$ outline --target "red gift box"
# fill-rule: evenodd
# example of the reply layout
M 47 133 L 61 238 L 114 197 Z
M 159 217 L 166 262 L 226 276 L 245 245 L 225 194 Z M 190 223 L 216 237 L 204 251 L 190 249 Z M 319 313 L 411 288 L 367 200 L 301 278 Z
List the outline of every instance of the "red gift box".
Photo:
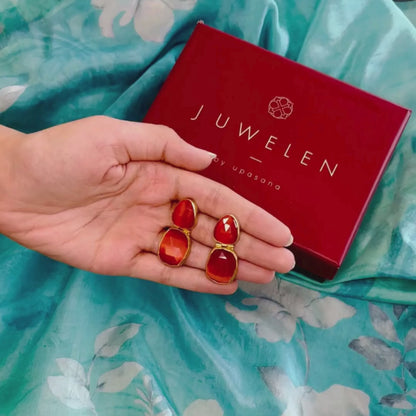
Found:
M 181 137 L 196 146 L 215 152 L 218 156 L 202 174 L 226 185 L 271 213 L 289 226 L 296 239 L 291 248 L 295 254 L 298 270 L 320 280 L 333 278 L 340 266 L 359 226 L 366 208 L 397 143 L 410 114 L 409 110 L 249 43 L 202 24 L 198 24 L 145 118 L 146 122 L 166 125 L 175 129 Z

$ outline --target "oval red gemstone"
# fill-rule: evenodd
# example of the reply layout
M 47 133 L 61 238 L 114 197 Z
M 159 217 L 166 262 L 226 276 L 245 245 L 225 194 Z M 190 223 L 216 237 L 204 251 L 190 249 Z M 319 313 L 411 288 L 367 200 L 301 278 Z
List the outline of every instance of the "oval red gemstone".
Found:
M 229 283 L 233 281 L 235 277 L 237 270 L 238 265 L 236 255 L 232 252 L 228 250 L 222 249 L 216 249 L 212 251 L 212 252 L 208 260 L 206 268 L 206 273 L 208 277 L 218 283 Z
M 171 228 L 163 236 L 159 246 L 159 258 L 165 263 L 172 266 L 177 266 L 181 264 L 186 258 L 189 251 L 189 239 L 186 234 L 182 231 L 177 229 Z
M 192 229 L 195 224 L 196 210 L 193 203 L 189 199 L 185 199 L 180 201 L 173 211 L 172 216 L 173 223 L 178 227 L 186 229 Z
M 237 240 L 239 236 L 239 226 L 237 220 L 231 215 L 226 215 L 219 220 L 216 225 L 214 231 L 214 238 L 219 242 L 223 244 L 234 244 Z

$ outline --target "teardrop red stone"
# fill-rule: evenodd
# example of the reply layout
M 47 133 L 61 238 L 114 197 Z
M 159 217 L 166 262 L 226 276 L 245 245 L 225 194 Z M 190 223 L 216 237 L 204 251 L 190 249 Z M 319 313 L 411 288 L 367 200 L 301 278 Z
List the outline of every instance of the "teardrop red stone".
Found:
M 172 220 L 174 224 L 178 227 L 185 229 L 189 229 L 189 230 L 193 228 L 195 224 L 195 216 L 196 212 L 192 203 L 189 199 L 185 199 L 180 201 L 173 211 L 172 216 Z
M 209 278 L 217 283 L 229 283 L 234 280 L 238 265 L 236 257 L 234 253 L 228 250 L 222 249 L 214 249 L 210 255 L 207 264 L 206 269 L 206 273 Z
M 239 226 L 237 220 L 231 215 L 226 215 L 219 220 L 216 225 L 214 231 L 214 238 L 219 242 L 223 244 L 234 244 L 237 240 L 239 236 Z
M 159 246 L 159 258 L 166 264 L 173 266 L 177 266 L 181 264 L 186 258 L 189 250 L 189 245 L 190 241 L 186 234 L 182 231 L 177 229 L 171 228 L 163 236 Z

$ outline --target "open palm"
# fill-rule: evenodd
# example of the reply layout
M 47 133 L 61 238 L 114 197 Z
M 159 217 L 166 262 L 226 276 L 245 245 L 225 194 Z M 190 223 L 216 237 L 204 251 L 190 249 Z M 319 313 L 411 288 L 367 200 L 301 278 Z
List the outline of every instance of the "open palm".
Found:
M 172 130 L 162 126 L 122 121 L 105 117 L 91 117 L 14 139 L 10 157 L 13 161 L 8 170 L 9 191 L 4 198 L 0 228 L 2 232 L 23 245 L 70 265 L 100 274 L 125 275 L 147 279 L 192 290 L 227 294 L 236 290 L 237 284 L 217 285 L 205 278 L 205 262 L 214 243 L 212 234 L 216 221 L 223 215 L 233 213 L 239 220 L 243 231 L 235 250 L 240 257 L 238 279 L 264 283 L 273 279 L 273 271 L 288 272 L 294 265 L 293 254 L 282 246 L 289 244 L 292 237 L 287 227 L 266 212 L 225 187 L 194 172 L 206 168 L 213 158 L 209 153 L 188 144 L 178 137 Z M 198 224 L 192 232 L 192 249 L 184 266 L 177 268 L 167 267 L 158 260 L 157 251 L 162 231 L 171 224 L 171 209 L 177 201 L 188 197 L 193 198 L 199 206 Z

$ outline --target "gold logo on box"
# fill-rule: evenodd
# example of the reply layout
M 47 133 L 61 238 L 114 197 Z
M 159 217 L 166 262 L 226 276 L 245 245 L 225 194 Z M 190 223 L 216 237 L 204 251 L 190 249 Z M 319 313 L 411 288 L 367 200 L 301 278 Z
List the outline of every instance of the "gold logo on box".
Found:
M 269 103 L 268 108 L 268 113 L 273 117 L 277 119 L 286 119 L 292 115 L 294 107 L 294 103 L 286 97 L 275 96 Z

